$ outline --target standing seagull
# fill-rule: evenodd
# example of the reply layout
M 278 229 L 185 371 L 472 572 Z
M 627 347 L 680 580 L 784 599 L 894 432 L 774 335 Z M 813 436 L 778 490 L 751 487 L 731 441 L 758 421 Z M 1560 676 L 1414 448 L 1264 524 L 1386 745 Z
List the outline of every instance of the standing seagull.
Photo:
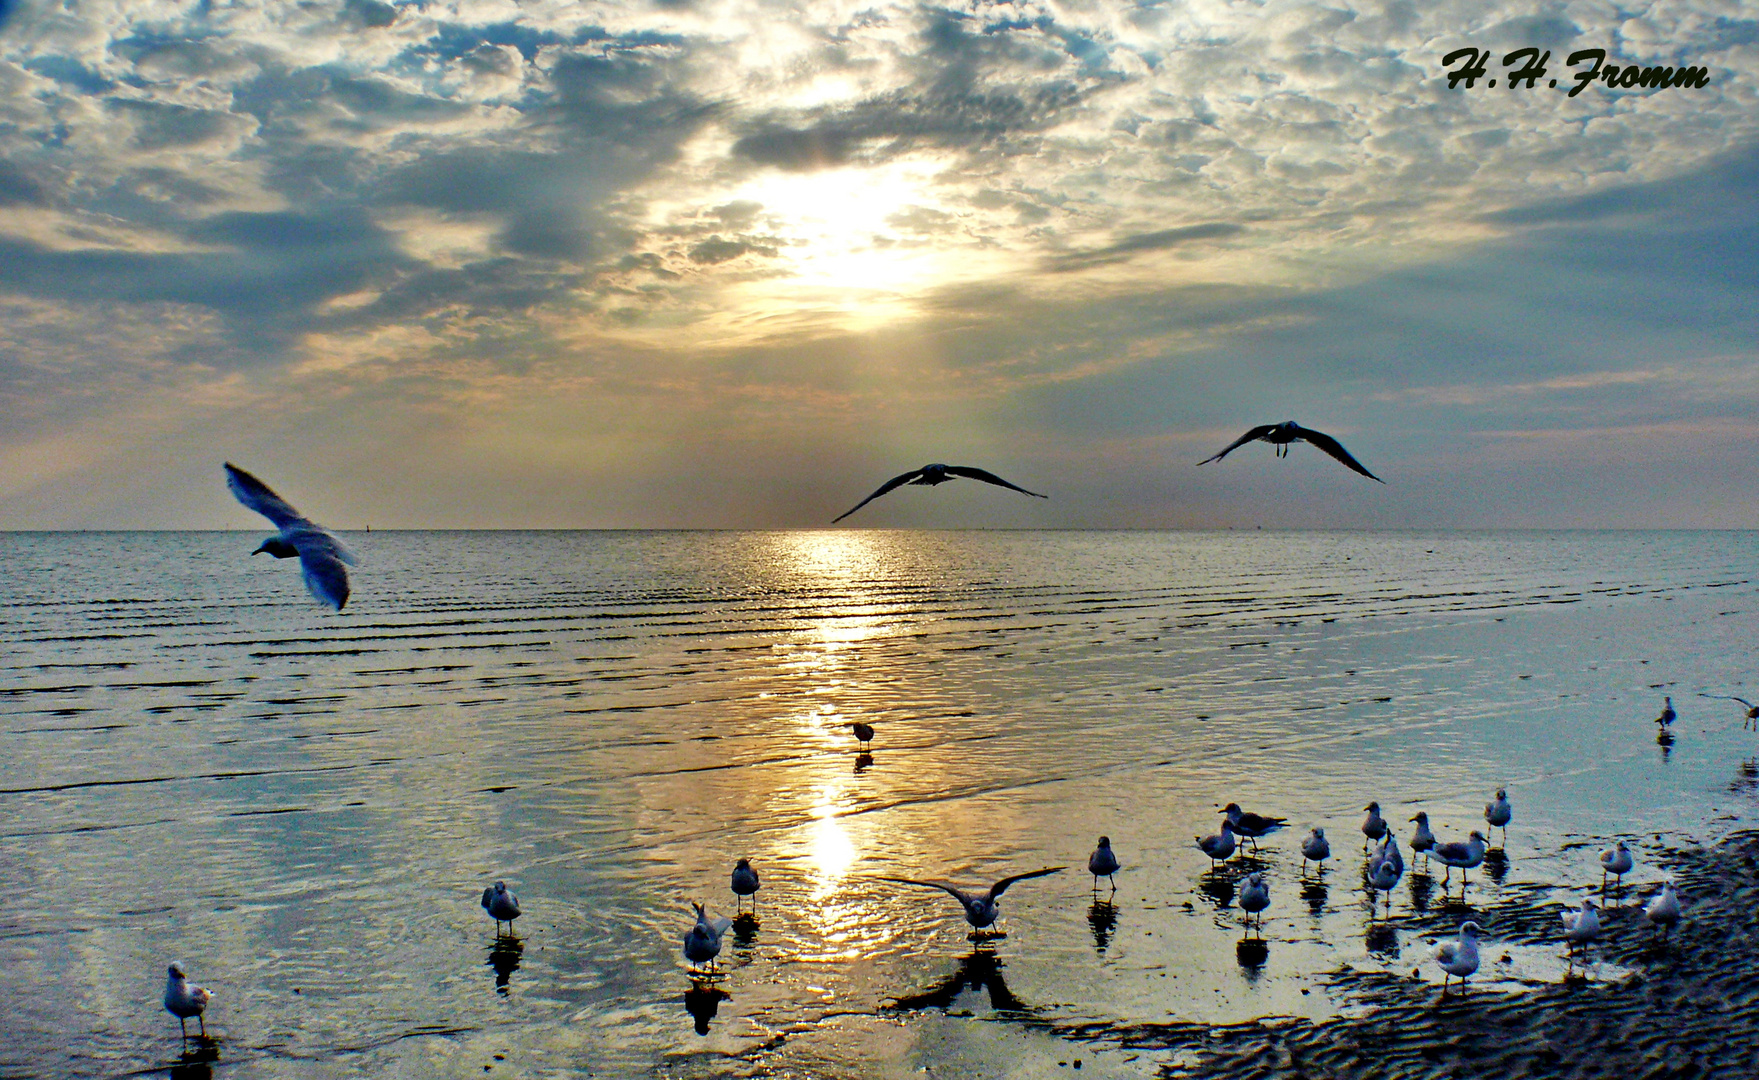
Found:
M 1314 827 L 1311 831 L 1309 837 L 1302 843 L 1303 865 L 1303 873 L 1305 873 L 1307 861 L 1311 860 L 1319 865 L 1319 871 L 1323 874 L 1323 861 L 1331 855 L 1329 844 L 1321 827 Z
M 1113 876 L 1120 867 L 1120 863 L 1112 849 L 1109 836 L 1098 837 L 1096 848 L 1090 857 L 1088 865 L 1090 872 L 1093 876 L 1093 887 L 1097 892 L 1097 877 L 1106 875 L 1112 886 L 1112 892 L 1116 891 L 1115 879 Z
M 1233 832 L 1237 835 L 1251 841 L 1253 848 L 1257 848 L 1256 839 L 1285 827 L 1287 823 L 1285 819 L 1244 812 L 1237 803 L 1228 803 L 1224 810 Z
M 997 882 L 983 895 L 971 895 L 945 883 L 882 876 L 881 880 L 943 890 L 953 896 L 962 906 L 966 920 L 974 929 L 981 931 L 993 925 L 999 916 L 999 897 L 1015 882 L 1038 877 L 1061 871 L 1067 867 L 1057 866 L 1006 877 Z
M 1251 441 L 1260 440 L 1276 445 L 1278 457 L 1287 456 L 1289 443 L 1304 441 L 1315 446 L 1353 471 L 1381 483 L 1385 483 L 1359 463 L 1337 440 L 1325 433 L 1303 427 L 1292 420 L 1279 424 L 1268 424 L 1252 428 L 1237 440 L 1213 456 L 1202 461 L 1199 465 L 1219 460 L 1235 449 Z
M 721 937 L 732 924 L 732 920 L 725 918 L 709 920 L 702 904 L 692 902 L 697 918 L 696 922 L 683 939 L 683 955 L 693 965 L 699 967 L 706 963 L 712 967 L 714 959 L 721 950 Z
M 988 471 L 973 467 L 944 465 L 936 463 L 927 465 L 889 480 L 850 510 L 834 519 L 832 523 L 840 521 L 875 499 L 905 484 L 934 486 L 959 477 L 966 477 L 1013 490 L 1035 497 L 1048 499 L 1048 497 L 1017 486 Z
M 1372 888 L 1385 894 L 1386 910 L 1390 917 L 1391 892 L 1397 885 L 1403 873 L 1402 860 L 1396 861 L 1389 858 L 1382 858 L 1372 863 L 1369 869 L 1369 882 Z
M 487 914 L 496 920 L 496 933 L 500 937 L 500 925 L 502 921 L 508 923 L 507 932 L 510 937 L 513 933 L 512 922 L 522 914 L 516 895 L 507 889 L 503 881 L 496 881 L 493 886 L 485 889 L 482 895 L 481 904 Z
M 1213 868 L 1217 861 L 1226 861 L 1235 851 L 1234 835 L 1230 823 L 1224 819 L 1220 826 L 1218 834 L 1206 837 L 1195 837 L 1196 842 L 1201 851 L 1211 859 Z
M 1660 927 L 1665 937 L 1679 921 L 1681 916 L 1681 907 L 1678 896 L 1671 881 L 1665 882 L 1660 893 L 1652 899 L 1644 909 L 1644 919 L 1651 925 Z
M 1360 827 L 1365 839 L 1364 849 L 1368 851 L 1368 841 L 1382 839 L 1388 832 L 1387 826 L 1381 814 L 1379 805 L 1377 801 L 1369 804 L 1365 807 L 1366 815 Z
M 1614 848 L 1601 852 L 1600 859 L 1603 869 L 1603 877 L 1602 890 L 1606 888 L 1606 879 L 1609 874 L 1618 878 L 1616 884 L 1622 887 L 1622 877 L 1634 867 L 1634 859 L 1624 840 L 1620 839 Z
M 1498 788 L 1495 799 L 1485 807 L 1484 816 L 1489 826 L 1503 828 L 1503 843 L 1506 850 L 1507 826 L 1512 819 L 1512 805 L 1509 800 L 1505 789 Z
M 756 910 L 755 894 L 760 888 L 759 874 L 750 866 L 749 858 L 739 858 L 731 874 L 730 888 L 736 895 L 736 905 L 742 904 L 742 899 L 748 896 L 752 898 L 754 915 Z
M 851 724 L 851 729 L 864 750 L 868 748 L 875 734 L 874 728 L 865 722 L 857 721 Z
M 1581 908 L 1577 911 L 1564 910 L 1561 915 L 1565 930 L 1565 936 L 1572 956 L 1578 944 L 1585 945 L 1599 936 L 1601 925 L 1593 899 L 1584 899 Z
M 186 1019 L 192 1016 L 198 1018 L 201 1035 L 205 1037 L 205 1020 L 203 1014 L 212 995 L 208 989 L 190 984 L 180 963 L 173 962 L 168 969 L 168 977 L 163 999 L 165 1008 L 179 1018 L 182 1035 L 187 1040 Z
M 1456 941 L 1442 941 L 1435 950 L 1435 960 L 1444 971 L 1444 996 L 1451 977 L 1458 976 L 1461 980 L 1461 989 L 1464 990 L 1466 978 L 1477 971 L 1480 962 L 1476 934 L 1482 930 L 1475 922 L 1467 921 L 1461 925 Z
M 1658 717 L 1656 721 L 1665 730 L 1676 720 L 1677 714 L 1671 703 L 1671 696 L 1666 696 L 1665 701 L 1664 709 Z
M 303 516 L 261 481 L 230 463 L 225 463 L 228 486 L 242 505 L 267 517 L 279 530 L 278 534 L 265 540 L 251 555 L 266 552 L 278 559 L 299 557 L 305 585 L 314 597 L 339 612 L 351 593 L 345 564 L 353 565 L 356 559 L 335 536 Z
M 1255 925 L 1262 937 L 1262 913 L 1270 904 L 1269 891 L 1262 872 L 1255 872 L 1249 874 L 1241 890 L 1239 901 L 1241 908 L 1247 913 L 1249 927 Z
M 1444 873 L 1444 891 L 1453 868 L 1462 868 L 1462 898 L 1466 883 L 1466 872 L 1482 863 L 1487 847 L 1486 839 L 1481 832 L 1473 830 L 1467 842 L 1438 843 L 1432 850 L 1431 854 L 1448 868 Z
M 1435 838 L 1429 826 L 1427 813 L 1420 811 L 1409 820 L 1417 823 L 1417 828 L 1409 844 L 1414 855 L 1421 854 L 1428 860 L 1429 853 L 1435 846 Z

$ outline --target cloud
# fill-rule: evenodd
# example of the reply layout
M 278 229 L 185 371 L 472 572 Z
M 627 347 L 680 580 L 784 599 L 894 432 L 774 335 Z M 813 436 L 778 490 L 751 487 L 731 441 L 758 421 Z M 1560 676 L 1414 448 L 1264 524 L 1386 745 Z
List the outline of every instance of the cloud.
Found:
M 1234 223 L 1215 222 L 1133 235 L 1100 248 L 1061 254 L 1046 260 L 1047 269 L 1057 273 L 1066 273 L 1126 261 L 1139 253 L 1167 250 L 1194 241 L 1226 238 L 1244 233 L 1244 227 Z

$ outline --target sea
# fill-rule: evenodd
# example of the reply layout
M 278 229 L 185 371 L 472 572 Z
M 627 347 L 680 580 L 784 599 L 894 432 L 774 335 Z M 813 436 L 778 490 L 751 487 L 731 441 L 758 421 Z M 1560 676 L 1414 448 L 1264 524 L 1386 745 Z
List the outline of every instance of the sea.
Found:
M 1734 696 L 1759 700 L 1759 532 L 403 531 L 342 534 L 361 558 L 347 609 L 335 614 L 306 595 L 296 564 L 249 556 L 260 535 L 240 532 L 0 532 L 0 1077 L 923 1077 L 1156 1076 L 1178 1071 L 1181 1052 L 1120 1035 L 1160 1026 L 1318 1020 L 1375 1008 L 1342 973 L 1380 970 L 1440 984 L 1431 942 L 1468 916 L 1495 938 L 1498 903 L 1517 889 L 1564 909 L 1601 885 L 1598 851 L 1624 837 L 1638 856 L 1627 903 L 1657 886 L 1656 852 L 1714 843 L 1759 813 L 1750 781 L 1759 744 Z M 1379 909 L 1364 882 L 1363 809 L 1376 800 L 1402 840 L 1422 809 L 1443 841 L 1465 839 L 1503 787 L 1515 816 L 1459 902 L 1417 864 Z M 1569 977 L 1627 978 L 1611 963 L 1572 964 L 1559 943 L 1498 946 L 1472 992 L 1515 995 Z M 694 972 L 680 950 L 700 902 L 712 919 L 736 914 L 728 876 L 740 857 L 761 873 L 755 913 L 727 931 L 714 972 Z M 1216 867 L 1196 846 L 1229 803 L 1288 820 L 1251 858 Z M 946 881 L 979 894 L 1004 876 L 1061 866 L 1006 890 L 997 936 L 976 939 L 949 893 L 896 879 Z M 184 1039 L 160 999 L 172 960 L 213 992 L 203 1038 Z M 508 938 L 482 910 L 482 890 L 501 879 L 524 910 Z M 1261 933 L 1246 926 L 1236 892 L 1248 868 L 1272 890 Z M 1086 859 L 1104 834 L 1124 864 L 1113 881 L 1092 879 Z M 1323 869 L 1303 864 L 1299 842 L 1318 826 L 1332 843 Z M 1680 719 L 1665 731 L 1655 720 L 1670 696 Z

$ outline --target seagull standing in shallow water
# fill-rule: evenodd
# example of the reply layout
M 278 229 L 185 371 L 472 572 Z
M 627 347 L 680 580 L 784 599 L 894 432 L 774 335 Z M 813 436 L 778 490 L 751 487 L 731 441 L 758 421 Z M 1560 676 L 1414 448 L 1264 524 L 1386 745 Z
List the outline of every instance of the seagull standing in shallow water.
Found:
M 1098 837 L 1096 848 L 1090 857 L 1088 865 L 1090 872 L 1093 876 L 1093 888 L 1097 891 L 1097 877 L 1107 876 L 1112 885 L 1112 892 L 1116 891 L 1115 879 L 1113 876 L 1120 867 L 1120 863 L 1112 849 L 1109 836 Z
M 1402 860 L 1396 862 L 1392 859 L 1383 858 L 1372 863 L 1369 869 L 1369 881 L 1372 888 L 1385 894 L 1386 908 L 1388 915 L 1390 915 L 1391 892 L 1397 885 L 1403 873 Z
M 1660 927 L 1665 937 L 1681 919 L 1681 904 L 1671 880 L 1665 882 L 1660 893 L 1654 897 L 1644 909 L 1644 919 L 1651 925 Z
M 852 731 L 864 749 L 868 747 L 874 737 L 875 731 L 872 726 L 864 722 L 856 721 L 850 725 Z
M 730 888 L 736 895 L 736 904 L 741 904 L 743 897 L 751 896 L 754 914 L 756 909 L 755 893 L 760 889 L 759 875 L 750 865 L 748 858 L 740 858 L 731 874 Z
M 1503 842 L 1506 849 L 1506 836 L 1507 826 L 1512 819 L 1512 805 L 1509 800 L 1505 789 L 1499 788 L 1496 792 L 1496 798 L 1490 803 L 1486 804 L 1484 815 L 1488 825 L 1494 828 L 1499 827 L 1503 829 Z
M 1572 954 L 1578 944 L 1585 945 L 1599 936 L 1601 925 L 1593 899 L 1584 899 L 1581 908 L 1576 911 L 1566 910 L 1560 914 L 1565 928 L 1565 937 Z
M 1409 843 L 1414 855 L 1421 854 L 1427 859 L 1436 842 L 1429 825 L 1427 813 L 1420 811 L 1409 820 L 1417 823 L 1417 829 Z
M 279 530 L 278 534 L 265 540 L 251 555 L 266 552 L 278 559 L 299 557 L 304 583 L 314 598 L 340 612 L 351 593 L 346 565 L 353 565 L 356 559 L 336 537 L 300 514 L 265 484 L 247 472 L 225 462 L 228 486 L 240 503 L 268 518 Z
M 1613 875 L 1618 879 L 1616 884 L 1622 887 L 1622 877 L 1634 867 L 1634 858 L 1623 839 L 1619 839 L 1615 847 L 1602 852 L 1599 858 L 1603 868 L 1603 878 L 1602 889 L 1605 889 L 1607 875 Z
M 1331 855 L 1329 844 L 1321 827 L 1314 827 L 1311 831 L 1309 837 L 1304 840 L 1302 845 L 1303 863 L 1303 873 L 1305 873 L 1307 861 L 1311 860 L 1319 865 L 1320 872 L 1323 873 L 1323 861 Z
M 1669 727 L 1677 718 L 1677 714 L 1671 703 L 1671 696 L 1666 696 L 1665 699 L 1664 709 L 1655 721 L 1665 729 Z
M 1014 490 L 1033 497 L 1049 499 L 1044 495 L 1030 491 L 1011 483 L 996 475 L 980 468 L 934 463 L 892 478 L 850 510 L 833 519 L 833 524 L 849 516 L 870 502 L 900 486 L 908 484 L 934 486 L 959 477 L 965 477 Z
M 1468 841 L 1436 844 L 1431 853 L 1434 858 L 1443 862 L 1448 869 L 1444 872 L 1444 890 L 1454 867 L 1462 869 L 1462 897 L 1464 892 L 1467 877 L 1466 872 L 1482 863 L 1487 849 L 1487 841 L 1481 832 L 1474 830 L 1469 835 Z
M 1239 902 L 1241 907 L 1247 914 L 1249 927 L 1255 924 L 1262 936 L 1262 913 L 1270 904 L 1269 891 L 1262 872 L 1255 871 L 1249 874 L 1240 892 Z
M 508 925 L 507 932 L 512 935 L 512 922 L 522 914 L 516 895 L 507 889 L 503 881 L 496 881 L 493 886 L 485 889 L 480 902 L 486 913 L 496 920 L 496 933 L 500 936 L 500 924 L 505 921 Z
M 1287 456 L 1289 445 L 1297 441 L 1305 441 L 1315 446 L 1353 471 L 1381 483 L 1385 483 L 1363 466 L 1335 439 L 1325 433 L 1303 427 L 1292 420 L 1279 424 L 1268 424 L 1252 428 L 1234 442 L 1213 456 L 1198 463 L 1200 465 L 1219 460 L 1235 449 L 1251 441 L 1260 440 L 1274 444 L 1278 457 Z
M 1287 823 L 1285 819 L 1244 812 L 1237 803 L 1229 803 L 1224 809 L 1232 830 L 1236 835 L 1251 841 L 1253 848 L 1257 848 L 1256 839 L 1285 827 Z
M 186 1021 L 191 1016 L 198 1018 L 201 1035 L 205 1037 L 205 1021 L 203 1014 L 212 995 L 208 989 L 190 984 L 180 963 L 169 964 L 167 983 L 163 998 L 165 1008 L 180 1019 L 180 1032 L 187 1038 Z
M 997 881 L 983 896 L 969 894 L 953 886 L 939 882 L 881 876 L 880 880 L 939 889 L 952 895 L 961 905 L 967 922 L 976 930 L 981 931 L 993 926 L 999 916 L 999 899 L 1012 883 L 1058 872 L 1067 867 L 1058 866 L 1010 876 Z
M 1381 814 L 1379 805 L 1377 801 L 1369 804 L 1365 807 L 1366 815 L 1361 825 L 1361 830 L 1365 838 L 1364 850 L 1368 850 L 1368 842 L 1372 840 L 1378 840 L 1387 835 L 1387 826 Z
M 1218 834 L 1206 837 L 1195 837 L 1196 843 L 1202 852 L 1212 860 L 1212 870 L 1217 861 L 1226 861 L 1234 852 L 1236 847 L 1231 824 L 1225 820 L 1220 825 Z
M 1435 960 L 1444 971 L 1444 995 L 1450 979 L 1456 975 L 1460 978 L 1463 992 L 1466 978 L 1478 970 L 1480 962 L 1476 934 L 1482 930 L 1475 922 L 1467 921 L 1461 925 L 1456 941 L 1442 941 L 1435 950 Z
M 732 920 L 726 918 L 708 919 L 703 905 L 693 902 L 692 905 L 697 915 L 696 923 L 683 938 L 683 955 L 693 965 L 699 967 L 706 963 L 711 966 L 721 949 L 721 937 L 732 924 Z

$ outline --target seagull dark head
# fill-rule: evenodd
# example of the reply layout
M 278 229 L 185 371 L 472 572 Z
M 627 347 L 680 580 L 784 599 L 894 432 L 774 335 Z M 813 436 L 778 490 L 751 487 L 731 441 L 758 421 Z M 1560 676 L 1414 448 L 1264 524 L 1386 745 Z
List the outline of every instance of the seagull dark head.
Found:
M 281 537 L 276 536 L 265 539 L 260 546 L 251 553 L 253 555 L 266 552 L 278 559 L 297 558 L 299 553 L 293 545 Z

